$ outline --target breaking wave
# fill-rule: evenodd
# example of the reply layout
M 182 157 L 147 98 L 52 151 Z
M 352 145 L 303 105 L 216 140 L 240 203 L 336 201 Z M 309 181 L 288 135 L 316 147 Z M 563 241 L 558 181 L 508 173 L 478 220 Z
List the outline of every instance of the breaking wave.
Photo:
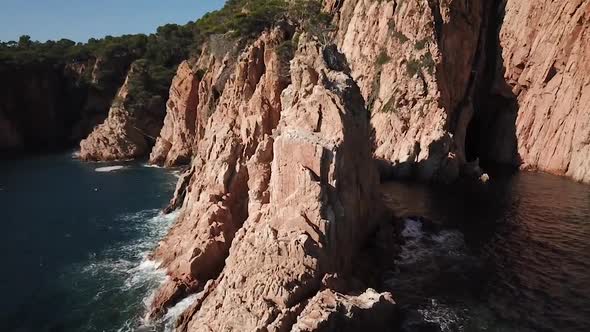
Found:
M 436 258 L 464 258 L 466 254 L 465 244 L 463 236 L 460 232 L 449 230 L 442 230 L 438 232 L 427 232 L 423 230 L 423 222 L 411 219 L 406 219 L 404 228 L 401 234 L 405 242 L 399 257 L 395 263 L 399 265 L 405 265 L 419 263 L 433 263 L 432 260 Z
M 119 166 L 114 166 L 100 167 L 95 169 L 96 172 L 110 172 L 123 169 L 126 166 L 117 165 Z
M 155 168 L 160 169 L 164 167 L 158 165 L 146 163 L 142 164 L 143 167 L 148 168 Z
M 411 311 L 410 318 L 406 322 L 405 331 L 418 330 L 427 326 L 436 325 L 439 330 L 445 332 L 463 331 L 468 319 L 468 311 L 464 304 L 447 304 L 442 299 L 438 299 L 435 289 L 441 287 L 441 276 L 446 274 L 469 261 L 470 257 L 466 248 L 463 236 L 459 231 L 451 230 L 437 230 L 435 226 L 428 224 L 424 221 L 412 219 L 406 219 L 401 234 L 403 241 L 399 254 L 395 261 L 396 270 L 389 273 L 387 283 L 390 287 L 398 292 L 403 303 L 410 304 Z
M 175 330 L 175 325 L 177 320 L 183 312 L 185 312 L 193 303 L 197 299 L 197 294 L 194 294 L 187 297 L 171 308 L 168 311 L 164 317 L 163 316 L 164 330 L 166 332 L 171 332 Z
M 134 237 L 131 241 L 127 241 L 123 244 L 109 248 L 99 254 L 91 254 L 89 258 L 90 262 L 80 267 L 81 280 L 91 281 L 94 286 L 92 301 L 96 303 L 112 303 L 129 318 L 118 331 L 136 331 L 137 328 L 145 323 L 142 317 L 151 301 L 155 289 L 165 281 L 167 277 L 164 269 L 160 268 L 160 263 L 154 261 L 149 258 L 150 253 L 165 234 L 178 215 L 178 211 L 164 216 L 159 210 L 146 210 L 140 212 L 121 216 L 118 220 L 124 232 Z

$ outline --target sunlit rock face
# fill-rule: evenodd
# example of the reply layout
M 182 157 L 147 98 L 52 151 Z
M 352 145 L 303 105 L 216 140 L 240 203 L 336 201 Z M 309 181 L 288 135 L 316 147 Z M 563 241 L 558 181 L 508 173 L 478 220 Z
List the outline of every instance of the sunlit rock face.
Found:
M 557 12 L 569 13 L 553 20 L 536 4 L 513 1 L 439 1 L 430 2 L 345 0 L 325 2 L 326 10 L 334 15 L 334 44 L 322 36 L 298 35 L 293 55 L 286 58 L 279 50 L 293 37 L 293 30 L 283 25 L 266 32 L 243 47 L 217 49 L 208 44 L 197 62 L 181 64 L 173 83 L 164 126 L 151 153 L 151 162 L 167 166 L 191 164 L 180 180 L 170 209 L 181 208 L 179 219 L 152 256 L 166 268 L 170 278 L 155 295 L 149 316 L 156 318 L 191 293 L 196 300 L 177 322 L 181 331 L 339 331 L 349 326 L 379 329 L 395 306 L 390 294 L 363 289 L 351 295 L 347 288 L 334 287 L 327 276 L 347 276 L 362 246 L 384 218 L 377 189 L 380 175 L 450 182 L 461 176 L 480 177 L 480 160 L 549 171 L 587 181 L 588 110 L 586 105 L 588 81 L 583 74 L 587 68 L 588 1 L 564 4 L 545 4 Z M 349 321 L 352 311 L 359 320 Z
M 137 158 L 149 154 L 155 138 L 161 130 L 164 113 L 164 100 L 159 96 L 149 96 L 140 107 L 135 104 L 134 96 L 131 92 L 131 86 L 141 79 L 141 68 L 133 63 L 125 81 L 117 93 L 109 111 L 107 118 L 91 132 L 89 136 L 80 142 L 80 158 L 84 160 L 97 161 L 123 160 Z
M 496 134 L 513 127 L 516 139 L 516 151 L 522 168 L 540 170 L 560 175 L 566 175 L 580 181 L 590 182 L 590 79 L 588 74 L 590 70 L 590 0 L 577 0 L 564 2 L 544 1 L 508 1 L 505 6 L 505 13 L 499 36 L 498 73 L 493 92 L 502 97 L 516 99 L 515 109 L 496 109 Z M 493 152 L 501 156 L 506 148 L 500 145 Z
M 481 50 L 485 44 L 488 4 L 484 1 L 445 1 L 428 3 L 419 1 L 376 1 L 347 0 L 334 2 L 328 8 L 334 12 L 337 26 L 336 38 L 339 49 L 345 54 L 352 71 L 352 76 L 359 86 L 368 108 L 371 112 L 371 122 L 375 132 L 375 156 L 382 161 L 382 170 L 386 176 L 415 178 L 425 180 L 451 181 L 457 178 L 467 161 L 464 148 L 465 133 L 473 112 L 474 91 L 478 78 L 474 72 L 485 65 Z
M 360 90 L 350 75 L 345 58 L 332 46 L 325 47 L 304 35 L 291 62 L 282 58 L 275 49 L 289 37 L 288 31 L 278 28 L 264 34 L 241 54 L 213 112 L 208 119 L 202 137 L 198 138 L 191 168 L 182 182 L 186 184 L 180 219 L 154 254 L 154 258 L 163 262 L 171 278 L 158 292 L 152 305 L 152 316 L 157 317 L 189 293 L 199 292 L 198 299 L 179 321 L 181 330 L 284 330 L 295 324 L 298 315 L 307 308 L 308 300 L 326 286 L 321 280 L 329 273 L 345 273 L 350 270 L 358 250 L 383 217 L 378 193 L 378 172 L 372 158 L 369 119 Z M 300 330 L 306 330 L 313 312 L 326 310 L 326 321 L 335 320 L 333 303 L 354 310 L 370 310 L 374 306 L 389 312 L 395 307 L 390 295 L 373 293 L 357 300 L 352 296 L 327 292 L 309 306 Z M 322 305 L 326 298 L 333 304 Z

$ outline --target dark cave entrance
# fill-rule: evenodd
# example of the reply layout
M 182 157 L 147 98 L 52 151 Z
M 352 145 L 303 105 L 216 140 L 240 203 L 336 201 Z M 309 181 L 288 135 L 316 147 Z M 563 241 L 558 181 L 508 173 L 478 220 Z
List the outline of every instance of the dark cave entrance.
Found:
M 505 81 L 502 54 L 502 48 L 500 42 L 500 31 L 503 23 L 505 12 L 505 2 L 500 0 L 494 0 L 490 7 L 482 36 L 484 44 L 480 51 L 479 57 L 485 57 L 477 75 L 473 97 L 474 114 L 466 130 L 465 143 L 465 155 L 468 162 L 479 160 L 481 166 L 485 169 L 493 166 L 504 165 L 515 165 L 516 156 L 516 118 L 518 107 L 515 96 L 511 88 Z
M 480 121 L 477 119 L 475 113 L 473 118 L 469 124 L 467 130 L 465 144 L 465 154 L 467 162 L 472 162 L 476 160 L 480 157 L 480 140 L 479 133 L 481 132 L 480 125 Z

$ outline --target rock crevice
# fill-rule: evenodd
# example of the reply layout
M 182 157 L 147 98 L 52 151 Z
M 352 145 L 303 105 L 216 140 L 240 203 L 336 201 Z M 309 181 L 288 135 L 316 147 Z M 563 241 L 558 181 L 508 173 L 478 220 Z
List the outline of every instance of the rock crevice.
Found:
M 248 216 L 249 209 L 264 202 L 267 196 L 264 178 L 253 178 L 252 173 L 268 174 L 270 170 L 258 163 L 273 157 L 268 155 L 272 140 L 273 120 L 280 111 L 280 93 L 287 83 L 277 75 L 281 65 L 274 49 L 288 36 L 281 28 L 264 34 L 243 52 L 233 66 L 233 73 L 229 76 L 215 103 L 209 98 L 209 105 L 201 104 L 202 96 L 212 96 L 206 89 L 212 90 L 214 83 L 220 79 L 202 80 L 199 86 L 199 103 L 204 111 L 209 107 L 215 108 L 205 116 L 198 118 L 196 127 L 203 126 L 202 136 L 195 132 L 193 158 L 190 171 L 185 178 L 173 205 L 181 206 L 182 211 L 178 220 L 162 244 L 154 254 L 154 258 L 162 261 L 171 274 L 171 281 L 157 294 L 152 314 L 157 316 L 173 303 L 169 299 L 201 290 L 207 281 L 216 278 L 223 269 L 233 238 Z M 217 70 L 217 77 L 226 75 L 223 63 Z M 177 288 L 178 284 L 191 285 L 190 289 Z
M 171 279 L 159 291 L 152 306 L 152 314 L 155 318 L 188 293 L 199 292 L 198 299 L 179 321 L 179 329 L 189 331 L 252 331 L 256 330 L 283 331 L 294 328 L 299 314 L 303 313 L 323 287 L 322 279 L 329 273 L 348 273 L 359 248 L 383 218 L 377 187 L 378 174 L 371 155 L 370 126 L 360 89 L 349 75 L 344 57 L 333 46 L 324 48 L 308 36 L 304 36 L 290 64 L 290 78 L 283 77 L 285 61 L 276 50 L 290 35 L 287 29 L 278 28 L 265 33 L 241 55 L 197 146 L 188 180 L 181 181 L 186 189 L 180 217 L 153 256 L 167 267 Z M 346 310 L 369 310 L 375 305 L 391 311 L 394 307 L 390 294 L 361 306 L 355 297 L 325 293 L 322 298 L 327 297 L 347 308 L 329 314 L 324 318 L 328 322 L 345 315 Z M 298 330 L 306 330 L 305 323 Z
M 586 76 L 588 64 L 588 2 L 582 0 L 565 3 L 544 2 L 532 4 L 526 1 L 374 1 L 346 0 L 328 2 L 325 7 L 334 13 L 338 46 L 350 63 L 353 77 L 357 82 L 371 112 L 371 121 L 375 131 L 375 156 L 381 160 L 383 176 L 450 182 L 462 175 L 477 175 L 479 159 L 485 164 L 499 164 L 541 170 L 588 182 L 587 110 L 586 101 L 588 93 Z
M 325 45 L 306 32 L 293 39 L 293 28 L 281 24 L 252 41 L 240 52 L 214 46 L 223 36 L 212 38 L 195 65 L 182 64 L 172 86 L 166 121 L 151 156 L 152 162 L 169 166 L 191 161 L 189 170 L 183 175 L 169 209 L 181 208 L 180 217 L 152 256 L 166 267 L 170 278 L 155 296 L 151 314 L 155 319 L 188 294 L 197 293 L 195 302 L 180 318 L 177 328 L 182 331 L 316 331 L 388 329 L 395 305 L 390 295 L 359 287 L 336 287 L 351 277 L 362 247 L 384 218 L 377 189 L 380 175 L 450 182 L 461 176 L 480 176 L 479 160 L 536 168 L 587 180 L 588 114 L 584 110 L 589 84 L 582 74 L 587 70 L 588 0 L 577 0 L 570 4 L 546 3 L 557 12 L 569 14 L 552 19 L 536 5 L 513 1 L 404 1 L 334 0 L 323 3 L 334 16 L 334 45 Z M 285 45 L 296 45 L 294 52 L 281 52 Z M 550 147 L 541 151 L 538 143 Z

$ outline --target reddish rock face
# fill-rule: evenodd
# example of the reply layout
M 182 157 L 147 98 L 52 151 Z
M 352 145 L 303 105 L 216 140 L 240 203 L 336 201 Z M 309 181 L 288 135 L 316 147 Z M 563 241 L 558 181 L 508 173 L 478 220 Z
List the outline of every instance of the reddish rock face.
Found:
M 198 92 L 199 79 L 192 69 L 189 63 L 185 61 L 180 64 L 175 77 L 173 79 L 167 104 L 167 112 L 163 127 L 150 156 L 150 162 L 155 164 L 164 165 L 169 167 L 184 163 L 189 163 L 197 132 L 197 104 L 199 103 Z
M 134 80 L 142 79 L 139 65 L 134 63 L 131 67 L 123 84 L 119 90 L 111 106 L 107 119 L 93 130 L 88 137 L 80 142 L 80 158 L 83 160 L 96 161 L 125 160 L 144 156 L 148 154 L 153 143 L 162 126 L 164 103 L 160 96 L 152 96 L 141 103 L 141 106 L 133 105 L 133 97 L 130 92 L 130 87 L 134 84 Z
M 500 33 L 500 40 L 499 79 L 494 87 L 499 95 L 509 96 L 517 100 L 517 112 L 515 130 L 518 157 L 522 163 L 521 168 L 535 169 L 568 176 L 580 181 L 590 182 L 590 75 L 590 0 L 561 1 L 522 1 L 510 0 L 506 5 L 504 18 Z M 499 119 L 504 110 L 497 110 Z M 500 147 L 498 153 L 504 153 Z
M 222 273 L 215 287 L 202 302 L 198 310 L 187 313 L 185 328 L 190 331 L 213 330 L 217 331 L 266 329 L 270 331 L 288 330 L 296 320 L 297 315 L 309 305 L 307 300 L 321 289 L 323 276 L 328 272 L 348 270 L 358 249 L 379 220 L 379 198 L 376 191 L 378 181 L 376 169 L 371 159 L 368 118 L 358 88 L 349 75 L 337 69 L 346 67 L 335 48 L 323 48 L 312 42 L 301 44 L 291 65 L 292 84 L 282 93 L 281 120 L 274 135 L 273 158 L 270 164 L 269 202 L 256 209 L 251 209 L 248 218 L 234 239 Z M 262 178 L 266 180 L 269 172 L 251 172 L 249 180 Z M 334 298 L 334 303 L 344 300 Z M 262 149 L 270 147 L 263 144 Z
M 586 76 L 589 66 L 588 1 L 580 0 L 566 2 L 488 1 L 453 1 L 435 2 L 430 6 L 413 1 L 391 2 L 345 0 L 326 2 L 326 10 L 333 12 L 337 26 L 336 39 L 351 66 L 353 78 L 357 81 L 372 115 L 376 143 L 375 156 L 383 161 L 387 175 L 428 180 L 451 181 L 461 174 L 472 176 L 478 172 L 477 159 L 570 176 L 577 180 L 590 181 L 588 138 L 590 134 L 588 105 L 589 82 Z
M 222 79 L 213 79 L 213 73 L 199 84 L 199 98 L 213 94 L 213 89 L 222 93 L 206 107 L 213 109 L 197 119 L 197 126 L 203 126 L 202 135 L 195 135 L 194 157 L 191 168 L 185 180 L 185 197 L 182 204 L 182 212 L 179 219 L 153 257 L 163 262 L 173 279 L 170 283 L 191 285 L 190 289 L 166 286 L 158 293 L 154 302 L 152 314 L 157 315 L 164 311 L 170 302 L 169 298 L 201 289 L 207 280 L 216 278 L 222 270 L 235 234 L 247 218 L 250 206 L 258 206 L 268 201 L 268 193 L 265 193 L 268 181 L 250 174 L 257 172 L 265 173 L 266 166 L 257 164 L 261 162 L 268 163 L 272 158 L 272 129 L 276 127 L 281 107 L 279 94 L 289 84 L 277 74 L 282 64 L 274 50 L 286 37 L 281 29 L 262 36 L 245 51 L 231 67 L 224 65 L 217 70 L 216 77 L 226 76 L 223 89 L 215 87 L 212 83 Z M 230 76 L 226 73 L 229 68 L 234 68 Z
M 394 323 L 391 313 L 394 309 L 395 304 L 390 294 L 380 294 L 371 289 L 369 289 L 361 295 L 355 296 L 348 296 L 329 290 L 324 290 L 313 297 L 298 318 L 297 322 L 290 331 L 297 332 L 318 332 L 337 331 L 341 332 L 372 331 L 392 331 Z
M 171 91 L 167 118 L 151 158 L 153 162 L 171 166 L 192 158 L 191 166 L 181 180 L 171 207 L 181 207 L 180 217 L 152 257 L 167 267 L 170 278 L 156 295 L 150 315 L 157 317 L 189 293 L 198 293 L 197 299 L 178 322 L 181 331 L 322 331 L 376 329 L 386 326 L 394 304 L 390 294 L 379 294 L 371 290 L 355 296 L 345 294 L 325 282 L 327 275 L 348 275 L 359 250 L 382 217 L 377 191 L 378 173 L 372 157 L 380 158 L 389 174 L 450 182 L 461 175 L 480 175 L 477 156 L 491 161 L 535 167 L 587 181 L 589 113 L 586 104 L 588 82 L 583 73 L 588 70 L 588 1 L 546 5 L 563 14 L 552 20 L 536 5 L 508 0 L 505 18 L 492 1 L 444 1 L 431 3 L 346 0 L 325 2 L 325 8 L 335 14 L 337 45 L 325 46 L 304 34 L 292 60 L 277 52 L 292 35 L 281 27 L 260 36 L 237 57 L 226 49 L 208 46 L 195 66 L 181 65 Z M 544 151 L 540 144 L 553 148 Z
M 185 164 L 189 164 L 205 131 L 208 119 L 215 111 L 226 84 L 230 75 L 235 69 L 238 47 L 234 41 L 219 36 L 211 39 L 210 43 L 206 45 L 196 63 L 183 62 L 179 67 L 170 89 L 169 99 L 167 103 L 167 111 L 163 127 L 150 156 L 151 163 L 170 167 Z
M 291 64 L 290 77 L 284 77 L 284 67 L 290 63 L 275 51 L 289 35 L 279 28 L 262 36 L 240 56 L 197 145 L 191 169 L 184 180 L 186 192 L 180 218 L 153 256 L 164 263 L 171 277 L 156 295 L 152 308 L 152 316 L 158 316 L 188 293 L 200 291 L 199 298 L 180 320 L 181 330 L 284 330 L 293 325 L 311 297 L 322 288 L 322 279 L 327 273 L 348 271 L 359 248 L 381 219 L 380 199 L 377 192 L 378 176 L 371 154 L 369 122 L 360 90 L 349 75 L 345 59 L 332 47 L 323 48 L 316 42 L 301 43 Z M 360 305 L 367 310 L 375 303 L 391 309 L 393 305 L 389 295 L 376 296 L 378 301 Z M 331 294 L 333 302 L 346 302 L 352 298 Z
M 92 133 L 85 139 L 80 142 L 80 158 L 83 160 L 95 161 L 122 160 L 142 156 L 147 152 L 148 148 L 146 140 L 142 134 L 134 128 L 132 121 L 122 102 L 112 104 L 107 119 L 103 123 L 96 127 Z M 128 94 L 128 81 L 126 81 L 120 89 L 116 98 L 122 101 L 126 99 Z
M 352 69 L 352 76 L 358 84 L 368 107 L 371 111 L 371 122 L 375 131 L 375 156 L 383 161 L 390 175 L 397 177 L 415 177 L 426 180 L 452 181 L 457 177 L 462 166 L 466 161 L 464 146 L 465 131 L 473 110 L 471 99 L 473 94 L 474 68 L 480 66 L 478 53 L 485 24 L 484 13 L 490 8 L 481 1 L 448 1 L 434 2 L 430 7 L 427 2 L 413 1 L 371 1 L 346 0 L 335 2 L 329 8 L 337 11 L 336 20 L 338 27 L 336 38 L 339 48 L 345 55 Z

